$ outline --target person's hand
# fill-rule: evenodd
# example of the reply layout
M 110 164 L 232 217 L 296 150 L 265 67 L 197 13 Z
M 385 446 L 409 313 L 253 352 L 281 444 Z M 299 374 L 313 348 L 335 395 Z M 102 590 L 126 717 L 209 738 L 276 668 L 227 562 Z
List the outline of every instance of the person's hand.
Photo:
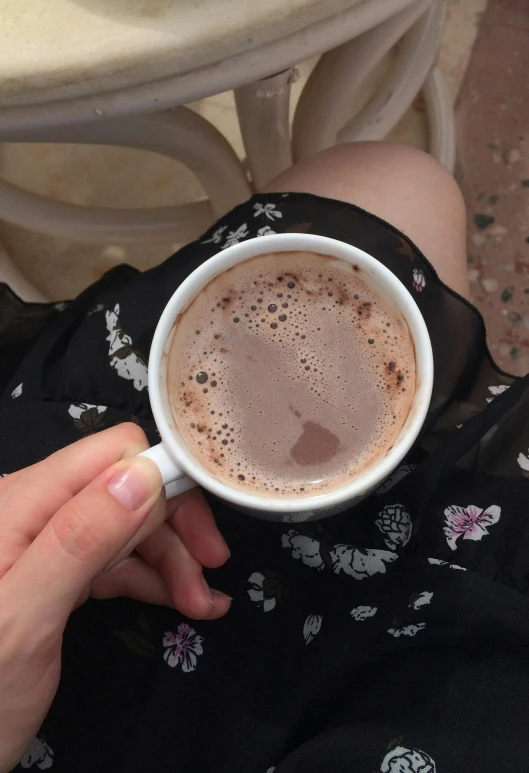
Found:
M 189 617 L 215 619 L 228 612 L 231 598 L 208 587 L 201 567 L 217 568 L 229 558 L 228 547 L 217 529 L 209 507 L 197 489 L 165 502 L 160 473 L 152 460 L 134 456 L 149 446 L 144 434 L 135 424 L 124 424 L 82 440 L 58 452 L 43 461 L 0 480 L 0 773 L 10 770 L 20 760 L 40 726 L 56 692 L 60 674 L 62 634 L 70 612 L 90 596 L 100 599 L 127 596 L 151 603 L 172 606 Z

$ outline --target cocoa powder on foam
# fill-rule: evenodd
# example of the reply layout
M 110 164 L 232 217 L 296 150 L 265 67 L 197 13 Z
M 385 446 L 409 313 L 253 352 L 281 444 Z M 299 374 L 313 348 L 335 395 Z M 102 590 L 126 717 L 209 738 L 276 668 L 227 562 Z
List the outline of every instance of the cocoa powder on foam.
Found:
M 344 484 L 390 450 L 408 415 L 415 390 L 416 371 L 412 338 L 402 316 L 364 281 L 361 270 L 327 256 L 303 252 L 266 254 L 249 260 L 219 275 L 205 287 L 178 319 L 168 361 L 170 402 L 176 423 L 191 452 L 217 478 L 248 491 L 277 496 L 306 496 L 331 490 Z

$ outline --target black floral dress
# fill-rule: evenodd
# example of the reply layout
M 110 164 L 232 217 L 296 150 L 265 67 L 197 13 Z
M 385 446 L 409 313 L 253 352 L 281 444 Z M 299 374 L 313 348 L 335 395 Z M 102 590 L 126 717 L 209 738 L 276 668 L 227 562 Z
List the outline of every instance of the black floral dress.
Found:
M 219 621 L 188 621 L 176 611 L 126 600 L 90 601 L 72 615 L 64 638 L 64 666 L 58 693 L 44 724 L 17 768 L 69 773 L 272 773 L 499 773 L 527 773 L 529 767 L 529 435 L 527 378 L 516 380 L 496 368 L 487 350 L 483 320 L 472 306 L 441 283 L 431 265 L 407 237 L 383 221 L 351 205 L 305 194 L 255 196 L 160 266 L 143 274 L 124 266 L 113 270 L 69 304 L 25 305 L 0 285 L 0 472 L 8 475 L 86 434 L 131 419 L 144 428 L 152 444 L 158 439 L 148 400 L 146 363 L 153 331 L 166 302 L 182 280 L 213 253 L 249 237 L 286 231 L 322 234 L 356 245 L 387 265 L 413 293 L 429 328 L 435 359 L 435 389 L 423 433 L 403 464 L 371 497 L 350 511 L 314 524 L 272 524 L 245 517 L 211 496 L 210 502 L 233 555 L 224 567 L 208 574 L 209 581 L 235 599 L 228 615 Z

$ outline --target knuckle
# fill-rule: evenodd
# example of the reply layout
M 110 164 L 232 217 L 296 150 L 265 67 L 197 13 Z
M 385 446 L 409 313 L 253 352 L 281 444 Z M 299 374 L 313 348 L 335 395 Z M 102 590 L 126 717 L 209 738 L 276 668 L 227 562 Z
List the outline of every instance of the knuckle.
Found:
M 123 445 L 124 449 L 128 446 L 142 446 L 146 448 L 150 445 L 143 430 L 136 424 L 132 422 L 125 422 L 118 425 L 111 430 L 114 434 L 117 443 Z
M 68 507 L 62 512 L 60 517 L 53 519 L 52 523 L 57 541 L 64 552 L 80 561 L 84 561 L 90 556 L 102 552 L 106 548 L 104 537 L 98 531 L 96 524 L 92 521 L 90 512 L 76 503 L 72 501 Z

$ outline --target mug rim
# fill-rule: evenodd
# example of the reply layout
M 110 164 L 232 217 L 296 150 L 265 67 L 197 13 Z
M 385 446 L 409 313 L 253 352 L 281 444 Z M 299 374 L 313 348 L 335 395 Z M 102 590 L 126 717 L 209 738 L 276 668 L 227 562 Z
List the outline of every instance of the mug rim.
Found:
M 228 502 L 241 507 L 259 511 L 279 513 L 314 511 L 331 508 L 349 500 L 355 500 L 364 496 L 383 482 L 399 464 L 414 442 L 422 427 L 430 402 L 433 383 L 433 354 L 426 324 L 414 299 L 400 280 L 385 266 L 369 254 L 350 244 L 328 237 L 310 234 L 289 233 L 267 235 L 246 240 L 218 252 L 199 266 L 180 284 L 167 303 L 156 327 L 150 350 L 148 369 L 148 386 L 152 412 L 164 446 L 177 465 L 199 485 Z M 379 283 L 399 310 L 407 324 L 415 350 L 416 374 L 416 387 L 411 407 L 392 448 L 384 455 L 348 482 L 329 491 L 303 497 L 273 496 L 246 491 L 221 481 L 195 458 L 181 436 L 170 411 L 165 369 L 176 321 L 196 296 L 211 280 L 232 266 L 262 254 L 287 251 L 303 251 L 319 253 L 358 266 Z

